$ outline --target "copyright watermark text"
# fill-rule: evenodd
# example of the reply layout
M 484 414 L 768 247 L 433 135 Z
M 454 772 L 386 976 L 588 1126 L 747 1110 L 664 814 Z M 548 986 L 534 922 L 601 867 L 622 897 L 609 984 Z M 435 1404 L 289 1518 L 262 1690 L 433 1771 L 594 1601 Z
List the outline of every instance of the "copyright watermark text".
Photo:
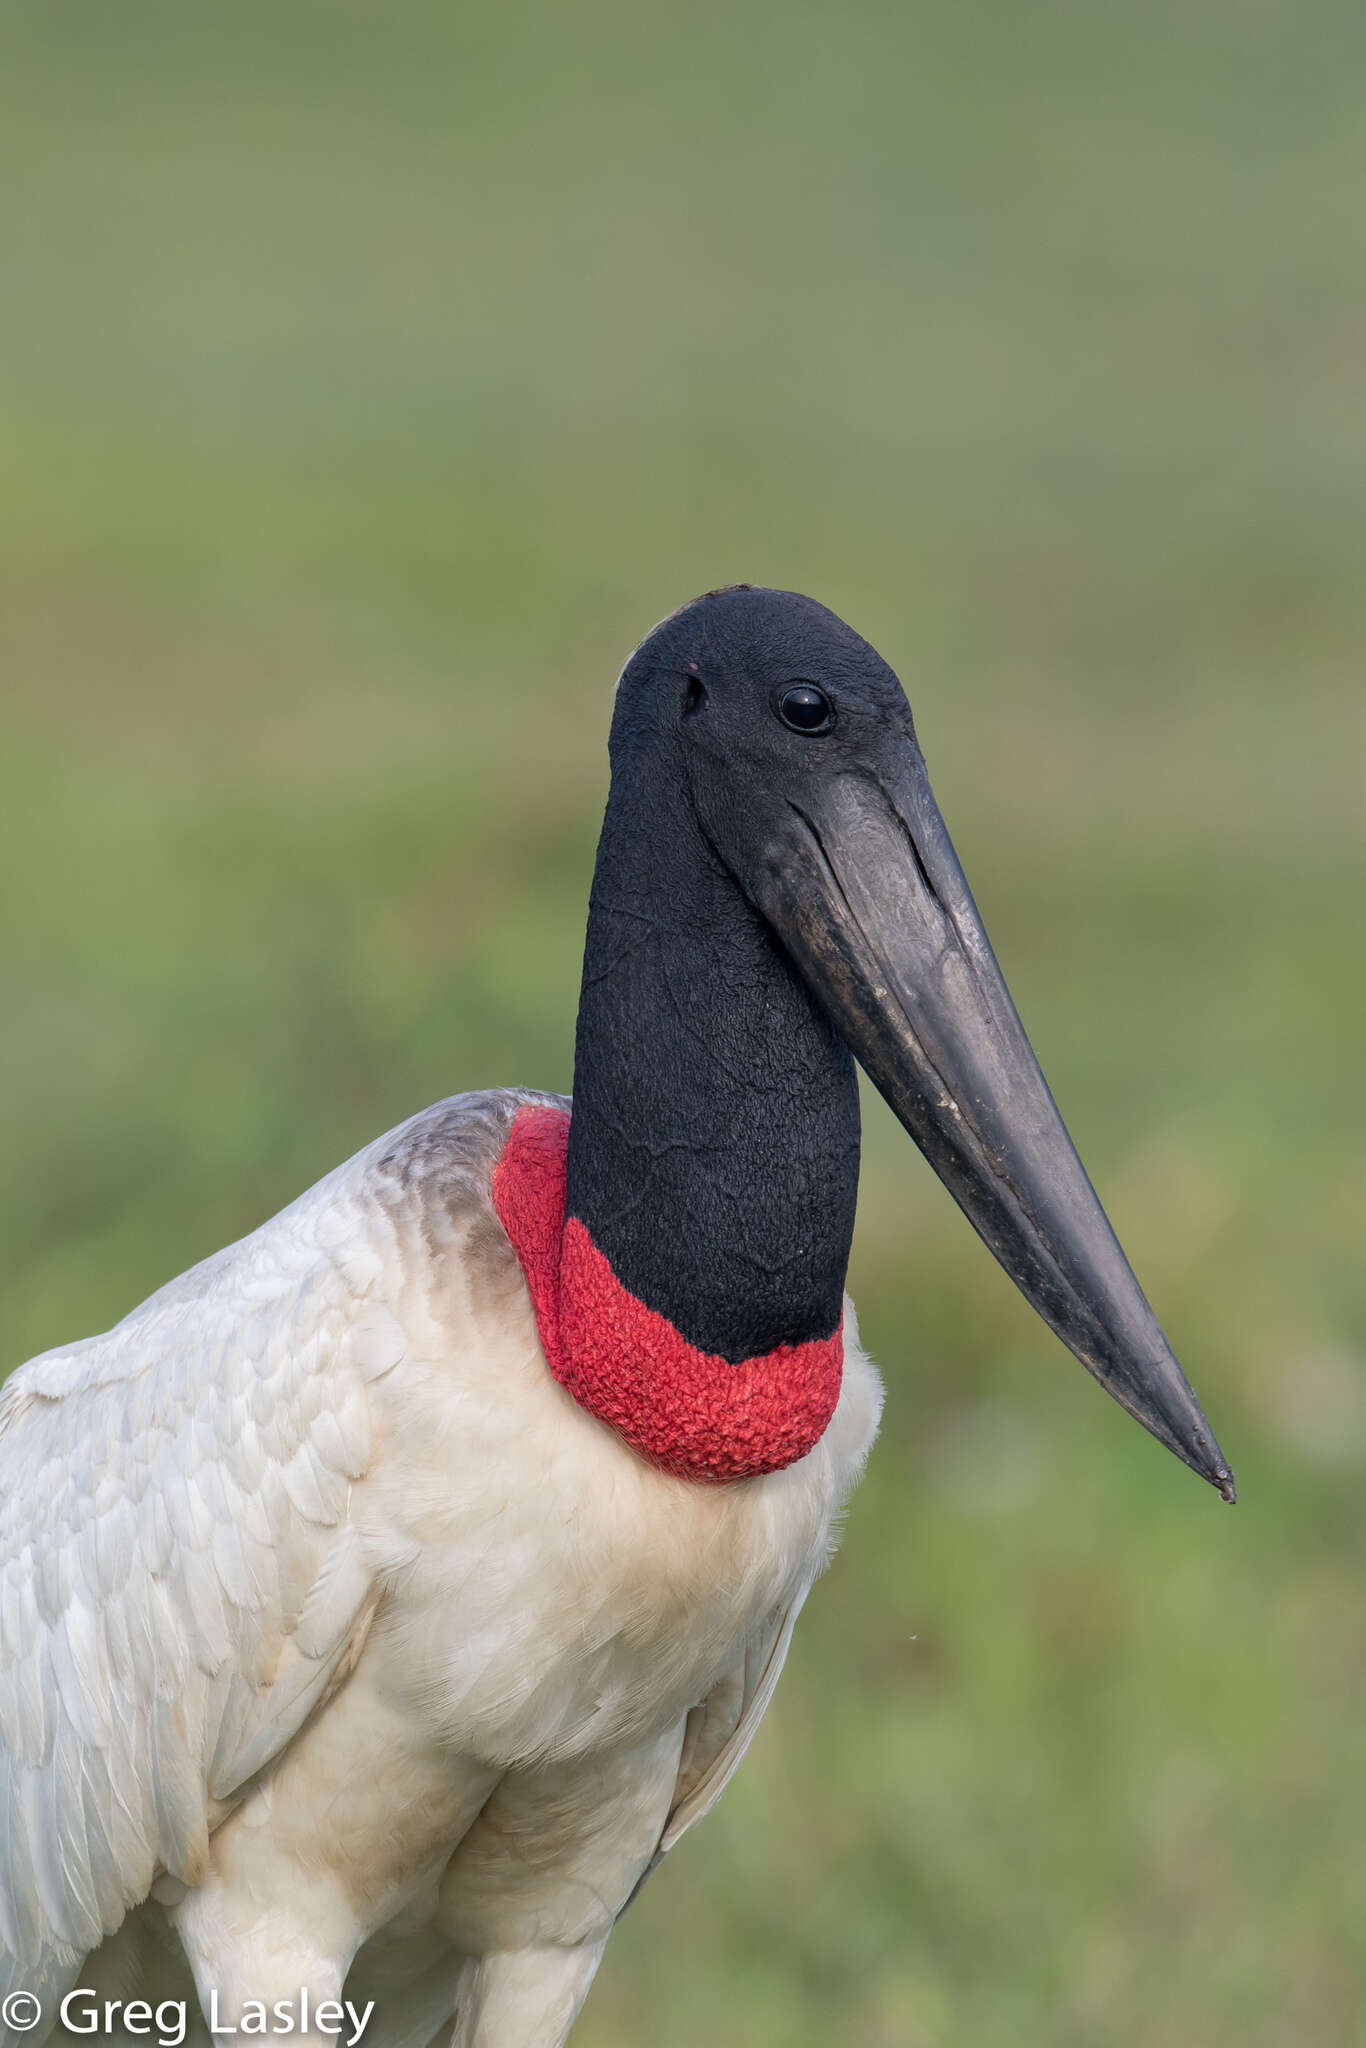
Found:
M 240 2035 L 245 2037 L 284 2036 L 312 2032 L 338 2040 L 344 2048 L 356 2048 L 363 2038 L 374 2010 L 373 2000 L 360 2007 L 350 2001 L 315 2000 L 306 1987 L 293 1997 L 272 2002 L 245 1999 L 233 2010 L 221 2009 L 218 1991 L 210 1989 L 203 2014 L 214 2037 Z M 185 2001 L 164 2000 L 156 2004 L 141 2000 L 102 1999 L 88 1986 L 70 1990 L 61 2001 L 56 2018 L 69 2034 L 95 2037 L 124 2036 L 145 2037 L 159 2048 L 182 2048 L 187 2036 L 189 2008 Z M 44 2018 L 41 2001 L 32 1993 L 16 1990 L 0 2001 L 0 2023 L 17 2034 L 33 2032 Z

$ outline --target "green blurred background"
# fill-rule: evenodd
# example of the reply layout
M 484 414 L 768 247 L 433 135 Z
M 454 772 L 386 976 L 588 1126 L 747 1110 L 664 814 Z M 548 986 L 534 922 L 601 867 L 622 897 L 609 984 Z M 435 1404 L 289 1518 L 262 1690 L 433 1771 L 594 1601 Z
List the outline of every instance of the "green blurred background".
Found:
M 1047 1072 L 1111 1212 L 1240 1474 L 1232 1514 L 1107 1403 L 1024 1307 L 875 1101 L 852 1278 L 890 1392 L 882 1442 L 746 1770 L 622 1923 L 575 2039 L 586 2048 L 744 2042 L 747 2048 L 1357 2043 L 1366 2038 L 1366 1807 L 1363 809 L 1366 461 L 1366 13 L 1329 0 L 638 6 L 48 3 L 6 9 L 0 58 L 0 622 L 4 668 L 0 1362 L 106 1325 L 173 1272 L 254 1225 L 368 1137 L 445 1092 L 509 1081 L 565 1088 L 612 681 L 630 644 L 678 601 L 734 578 L 805 588 L 851 618 L 905 678 L 948 819 Z

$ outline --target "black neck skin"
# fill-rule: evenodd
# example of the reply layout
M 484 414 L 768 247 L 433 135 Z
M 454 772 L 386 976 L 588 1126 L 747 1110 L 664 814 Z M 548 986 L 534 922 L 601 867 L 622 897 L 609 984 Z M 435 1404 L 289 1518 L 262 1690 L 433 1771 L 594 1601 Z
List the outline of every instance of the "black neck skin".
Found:
M 860 1134 L 857 1082 L 851 1055 L 704 836 L 681 772 L 665 773 L 654 749 L 616 763 L 592 888 L 577 1032 L 573 1111 L 568 1152 L 568 1215 L 580 1217 L 624 1288 L 665 1317 L 691 1344 L 735 1363 L 781 1345 L 831 1336 L 839 1325 L 857 1192 Z

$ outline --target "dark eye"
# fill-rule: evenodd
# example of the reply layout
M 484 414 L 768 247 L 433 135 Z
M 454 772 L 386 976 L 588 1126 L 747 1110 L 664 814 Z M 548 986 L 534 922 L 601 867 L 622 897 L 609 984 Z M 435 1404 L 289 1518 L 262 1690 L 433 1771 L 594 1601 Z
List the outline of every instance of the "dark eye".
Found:
M 819 735 L 828 731 L 834 723 L 834 709 L 829 699 L 821 689 L 810 683 L 796 683 L 785 687 L 778 696 L 777 709 L 782 721 L 793 730 L 807 736 Z

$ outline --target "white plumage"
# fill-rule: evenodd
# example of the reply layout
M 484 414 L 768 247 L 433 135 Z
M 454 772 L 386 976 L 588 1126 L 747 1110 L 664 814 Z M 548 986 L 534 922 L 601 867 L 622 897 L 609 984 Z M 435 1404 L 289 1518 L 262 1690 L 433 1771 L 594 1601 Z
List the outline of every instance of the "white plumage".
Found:
M 543 1098 L 509 1091 L 443 1102 L 367 1148 L 254 1234 L 162 1289 L 106 1335 L 46 1353 L 12 1375 L 0 1399 L 0 1985 L 39 1992 L 49 2016 L 73 1983 L 116 1997 L 193 1995 L 184 1960 L 227 2018 L 249 2000 L 375 1998 L 366 2040 L 390 2048 L 447 2038 L 495 2048 L 542 2048 L 568 2032 L 615 1917 L 655 1857 L 709 1807 L 747 1746 L 781 1668 L 790 1631 L 875 1430 L 881 1389 L 847 1318 L 844 1390 L 828 1433 L 797 1465 L 738 1486 L 703 1487 L 647 1466 L 548 1375 L 520 1268 L 489 1200 L 489 1177 L 518 1105 Z

